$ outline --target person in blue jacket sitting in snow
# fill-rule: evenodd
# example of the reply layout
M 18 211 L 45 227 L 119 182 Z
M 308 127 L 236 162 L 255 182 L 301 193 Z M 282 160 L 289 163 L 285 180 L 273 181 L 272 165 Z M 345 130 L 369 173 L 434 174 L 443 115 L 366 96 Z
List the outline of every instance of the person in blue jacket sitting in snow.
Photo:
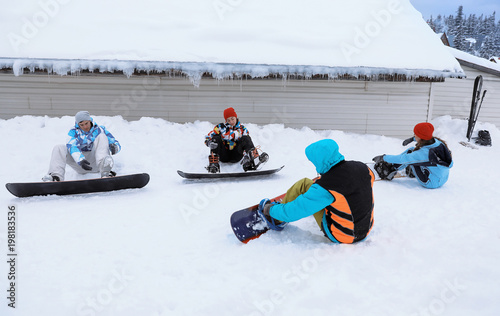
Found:
M 374 209 L 373 184 L 375 176 L 367 165 L 358 161 L 345 161 L 344 156 L 340 154 L 338 145 L 333 139 L 324 139 L 309 145 L 305 150 L 306 156 L 314 165 L 320 176 L 313 180 L 305 178 L 295 183 L 287 192 L 281 203 L 276 204 L 270 203 L 269 199 L 263 199 L 259 205 L 258 213 L 271 229 L 282 230 L 287 223 L 313 215 L 322 231 L 331 242 L 351 244 L 362 240 L 367 237 L 374 223 Z
M 94 122 L 88 111 L 80 111 L 75 116 L 75 126 L 68 133 L 69 139 L 66 144 L 56 145 L 53 149 L 48 174 L 41 179 L 46 182 L 53 181 L 64 181 L 66 163 L 80 174 L 96 172 L 95 173 L 99 172 L 101 177 L 117 176 L 115 172 L 111 170 L 114 163 L 111 155 L 117 154 L 121 149 L 121 145 L 104 126 L 100 126 Z
M 382 179 L 391 180 L 398 170 L 406 169 L 406 172 L 409 177 L 416 178 L 421 185 L 426 188 L 438 188 L 442 186 L 447 182 L 449 175 L 449 170 L 453 165 L 452 156 L 451 152 L 444 141 L 436 137 L 433 137 L 434 128 L 431 123 L 424 122 L 414 126 L 414 136 L 405 140 L 402 144 L 405 146 L 416 140 L 416 146 L 408 149 L 399 155 L 380 155 L 373 158 L 376 164 L 375 167 Z

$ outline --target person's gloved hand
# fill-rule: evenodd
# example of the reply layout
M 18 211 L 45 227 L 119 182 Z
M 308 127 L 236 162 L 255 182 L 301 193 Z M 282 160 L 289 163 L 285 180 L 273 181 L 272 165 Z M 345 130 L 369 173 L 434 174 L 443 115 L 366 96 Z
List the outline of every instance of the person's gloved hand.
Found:
M 110 144 L 110 151 L 112 155 L 116 155 L 114 154 L 118 153 L 119 149 L 118 145 L 114 144 Z
M 383 158 L 385 155 L 385 154 L 381 155 L 380 155 L 373 158 L 372 161 L 376 162 L 374 163 L 380 163 L 378 162 L 384 161 Z
M 271 203 L 267 203 L 267 205 L 266 203 L 263 209 L 263 214 L 267 216 L 270 216 L 270 209 L 272 205 Z
M 217 142 L 216 142 L 211 139 L 207 139 L 205 142 L 207 147 L 208 147 L 212 150 L 217 148 L 218 146 Z
M 410 138 L 405 139 L 402 144 L 404 146 L 406 146 L 415 140 L 414 137 L 410 137 Z
M 92 170 L 92 167 L 90 166 L 90 162 L 85 159 L 84 159 L 78 163 L 83 169 L 88 171 Z

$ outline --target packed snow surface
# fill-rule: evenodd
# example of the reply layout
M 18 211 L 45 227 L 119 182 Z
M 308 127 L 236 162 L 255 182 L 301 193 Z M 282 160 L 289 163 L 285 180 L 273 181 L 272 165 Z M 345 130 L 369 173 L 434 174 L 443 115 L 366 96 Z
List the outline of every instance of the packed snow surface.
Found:
M 283 193 L 298 179 L 316 176 L 314 166 L 305 158 L 304 147 L 315 141 L 329 137 L 337 141 L 346 159 L 368 162 L 378 154 L 403 152 L 402 140 L 383 136 L 351 134 L 336 130 L 318 131 L 286 128 L 279 124 L 261 126 L 245 122 L 255 143 L 271 155 L 266 168 L 286 165 L 280 173 L 269 177 L 212 182 L 186 181 L 177 175 L 176 170 L 200 171 L 207 162 L 208 150 L 203 143 L 204 136 L 217 122 L 172 123 L 161 119 L 147 118 L 131 122 L 115 117 L 96 116 L 94 121 L 107 127 L 124 147 L 115 157 L 115 170 L 120 174 L 147 172 L 151 177 L 150 183 L 142 189 L 83 195 L 15 198 L 5 189 L 1 190 L 0 243 L 2 250 L 0 276 L 3 293 L 0 314 L 25 315 L 229 315 L 497 315 L 500 308 L 500 256 L 499 169 L 494 165 L 500 154 L 500 132 L 495 126 L 479 122 L 475 128 L 490 130 L 493 147 L 466 148 L 458 143 L 465 140 L 467 121 L 445 117 L 434 119 L 435 135 L 446 140 L 453 154 L 454 163 L 449 180 L 441 189 L 424 189 L 413 179 L 405 178 L 374 182 L 375 225 L 368 239 L 353 245 L 332 244 L 321 233 L 312 217 L 291 223 L 281 232 L 272 231 L 245 245 L 236 240 L 229 224 L 230 215 L 235 211 Z M 66 142 L 66 133 L 74 124 L 73 117 L 56 118 L 24 116 L 0 121 L 1 177 L 3 182 L 39 181 L 47 170 L 53 145 Z M 15 243 L 16 261 L 16 309 L 8 307 L 8 280 L 7 211 L 13 206 L 17 217 Z M 67 179 L 83 178 L 68 168 Z M 223 171 L 237 170 L 239 165 L 222 165 Z M 408 136 L 412 136 L 412 126 L 408 126 Z

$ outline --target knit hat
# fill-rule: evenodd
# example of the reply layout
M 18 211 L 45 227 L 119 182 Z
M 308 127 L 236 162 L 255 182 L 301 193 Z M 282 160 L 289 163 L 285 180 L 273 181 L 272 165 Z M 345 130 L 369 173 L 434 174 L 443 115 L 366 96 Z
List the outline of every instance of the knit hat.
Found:
M 91 121 L 91 119 L 90 115 L 88 111 L 79 111 L 75 116 L 75 123 L 77 124 L 83 121 Z
M 431 140 L 433 137 L 434 126 L 430 123 L 424 122 L 425 123 L 420 123 L 414 126 L 414 134 L 418 137 L 423 140 Z
M 236 117 L 237 119 L 237 115 L 235 111 L 232 107 L 230 107 L 224 110 L 224 119 L 227 121 L 228 118 L 231 117 Z

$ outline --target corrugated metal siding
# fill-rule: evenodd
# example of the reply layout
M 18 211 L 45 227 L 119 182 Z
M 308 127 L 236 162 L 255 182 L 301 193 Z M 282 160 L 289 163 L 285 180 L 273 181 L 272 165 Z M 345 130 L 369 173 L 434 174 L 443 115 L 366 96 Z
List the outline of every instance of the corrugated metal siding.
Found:
M 461 118 L 465 119 L 469 118 L 473 89 L 474 81 L 477 75 L 483 75 L 483 90 L 487 90 L 482 106 L 480 110 L 478 120 L 494 124 L 500 128 L 500 77 L 485 73 L 466 66 L 461 66 L 467 75 L 467 79 L 446 79 L 446 83 L 433 83 L 434 95 L 434 99 L 433 118 L 444 115 L 449 115 L 455 118 Z
M 288 127 L 299 128 L 305 126 L 315 129 L 334 129 L 348 132 L 376 134 L 399 137 L 406 137 L 414 124 L 427 119 L 430 87 L 430 83 L 341 81 L 325 80 L 240 79 L 219 81 L 212 79 L 202 79 L 198 88 L 185 78 L 162 77 L 153 75 L 147 76 L 97 75 L 66 76 L 29 74 L 17 77 L 5 73 L 0 75 L 0 115 L 3 119 L 21 115 L 46 115 L 51 116 L 74 115 L 76 111 L 87 109 L 94 115 L 119 115 L 128 120 L 136 120 L 142 117 L 157 117 L 180 123 L 199 120 L 217 123 L 222 121 L 222 110 L 232 105 L 243 122 L 259 124 L 283 124 Z

